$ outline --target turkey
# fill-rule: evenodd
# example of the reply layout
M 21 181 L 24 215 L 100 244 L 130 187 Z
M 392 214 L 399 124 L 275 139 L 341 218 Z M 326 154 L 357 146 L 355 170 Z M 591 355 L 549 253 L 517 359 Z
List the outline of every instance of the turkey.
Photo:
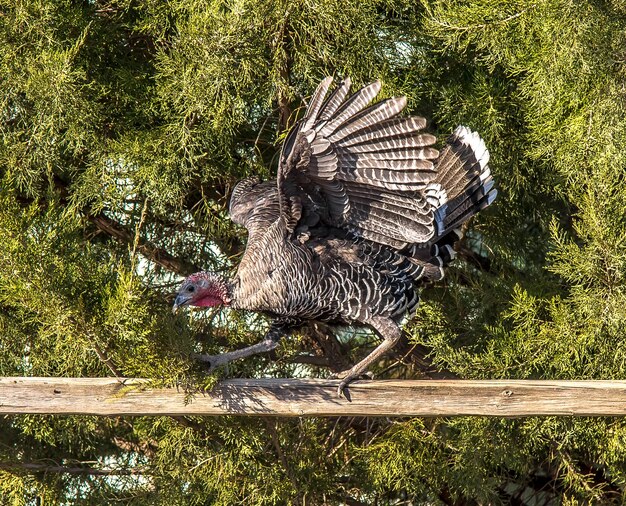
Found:
M 497 194 L 487 163 L 490 156 L 481 137 L 462 125 L 456 129 L 440 152 L 432 146 L 437 138 L 424 131 L 426 119 L 399 115 L 406 105 L 406 97 L 395 97 L 370 105 L 381 89 L 380 81 L 373 82 L 351 95 L 349 78 L 335 86 L 329 76 L 317 87 L 303 117 L 286 138 L 281 151 L 277 179 L 263 182 L 255 177 L 242 180 L 234 188 L 229 206 L 230 218 L 248 230 L 248 245 L 232 280 L 215 273 L 201 271 L 186 278 L 176 295 L 174 309 L 187 305 L 205 307 L 224 305 L 237 309 L 261 312 L 272 318 L 270 328 L 262 343 L 216 356 L 199 355 L 212 369 L 230 361 L 275 349 L 280 338 L 311 320 L 372 328 L 383 340 L 369 355 L 341 375 L 338 393 L 342 395 L 346 386 L 395 345 L 401 337 L 401 320 L 417 307 L 420 287 L 443 278 L 443 267 L 454 258 L 453 244 L 460 239 L 462 224 L 493 202 Z

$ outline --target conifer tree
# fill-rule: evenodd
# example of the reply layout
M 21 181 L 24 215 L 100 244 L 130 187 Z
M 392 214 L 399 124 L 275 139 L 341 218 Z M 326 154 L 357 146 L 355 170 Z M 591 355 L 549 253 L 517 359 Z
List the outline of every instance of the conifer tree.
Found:
M 433 366 L 463 378 L 626 379 L 626 112 L 626 6 L 618 0 L 460 1 L 364 0 L 360 1 L 214 0 L 0 0 L 0 376 L 143 376 L 158 384 L 210 387 L 220 374 L 208 377 L 190 357 L 193 352 L 217 353 L 257 342 L 268 323 L 256 315 L 211 311 L 172 316 L 170 299 L 182 275 L 201 269 L 228 271 L 235 266 L 245 244 L 245 232 L 228 221 L 226 206 L 231 188 L 241 176 L 274 174 L 281 141 L 298 118 L 317 83 L 327 75 L 350 76 L 357 86 L 381 78 L 384 97 L 406 94 L 409 112 L 430 118 L 429 130 L 442 138 L 461 123 L 479 132 L 488 145 L 499 192 L 498 202 L 474 221 L 445 280 L 423 292 L 423 302 L 406 327 L 411 337 L 400 352 L 373 368 L 380 378 L 420 378 L 419 362 L 403 355 L 414 346 L 429 350 Z M 619 418 L 435 419 L 281 419 L 265 418 L 16 416 L 0 418 L 0 504 L 152 505 L 249 504 L 602 504 L 623 502 L 626 479 L 626 423 Z M 363 356 L 376 342 L 370 334 L 317 327 L 285 343 L 273 358 L 259 356 L 231 366 L 229 376 L 324 377 Z

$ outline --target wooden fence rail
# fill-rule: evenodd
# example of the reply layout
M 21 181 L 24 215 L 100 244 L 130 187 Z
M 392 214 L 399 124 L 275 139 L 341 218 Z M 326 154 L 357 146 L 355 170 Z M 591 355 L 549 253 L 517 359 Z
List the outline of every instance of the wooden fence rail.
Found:
M 0 414 L 79 414 L 102 415 L 255 415 L 278 416 L 441 416 L 472 415 L 514 417 L 537 415 L 616 416 L 626 415 L 626 381 L 460 380 L 388 380 L 355 382 L 348 388 L 350 401 L 336 396 L 337 381 L 305 379 L 235 379 L 223 381 L 211 392 L 190 393 L 178 388 L 149 388 L 143 379 L 83 378 L 0 377 Z

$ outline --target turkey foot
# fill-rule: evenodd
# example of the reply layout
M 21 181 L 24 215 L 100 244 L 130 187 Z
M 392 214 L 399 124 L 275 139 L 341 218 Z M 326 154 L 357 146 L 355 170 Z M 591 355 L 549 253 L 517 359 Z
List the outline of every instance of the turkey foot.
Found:
M 371 353 L 347 371 L 338 374 L 337 378 L 342 379 L 338 387 L 337 393 L 339 397 L 345 397 L 348 401 L 350 399 L 345 390 L 348 384 L 366 372 L 370 365 L 379 359 L 397 343 L 401 336 L 400 328 L 394 321 L 388 318 L 380 317 L 374 317 L 367 321 L 367 324 L 373 328 L 377 334 L 381 336 L 383 340 Z
M 344 397 L 350 401 L 349 393 L 345 389 L 348 384 L 358 379 L 365 379 L 370 380 L 374 378 L 374 374 L 368 371 L 358 372 L 353 372 L 356 366 L 353 368 L 330 375 L 330 379 L 338 379 L 342 380 L 338 386 L 337 393 L 339 397 Z

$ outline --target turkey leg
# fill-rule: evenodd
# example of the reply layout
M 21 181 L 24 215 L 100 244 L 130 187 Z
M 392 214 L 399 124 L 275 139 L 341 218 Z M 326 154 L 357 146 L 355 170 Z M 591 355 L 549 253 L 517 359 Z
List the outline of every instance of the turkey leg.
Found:
M 275 349 L 278 345 L 281 338 L 285 333 L 285 329 L 283 327 L 272 325 L 266 335 L 264 340 L 256 344 L 237 350 L 216 355 L 202 354 L 191 354 L 195 360 L 209 364 L 208 372 L 211 372 L 220 366 L 239 359 L 245 358 L 252 355 L 269 352 Z
M 338 387 L 337 392 L 339 396 L 349 397 L 343 391 L 349 383 L 363 374 L 369 367 L 373 363 L 379 359 L 387 352 L 396 345 L 401 336 L 401 331 L 399 326 L 391 319 L 382 317 L 375 317 L 366 322 L 369 325 L 383 338 L 383 342 L 378 346 L 368 355 L 350 369 L 335 376 L 342 379 Z

